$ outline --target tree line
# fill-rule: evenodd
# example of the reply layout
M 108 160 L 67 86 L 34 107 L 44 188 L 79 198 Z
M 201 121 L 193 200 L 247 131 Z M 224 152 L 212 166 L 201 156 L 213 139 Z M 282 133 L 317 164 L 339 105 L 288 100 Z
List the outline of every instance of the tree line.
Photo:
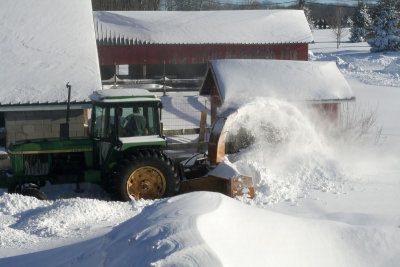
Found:
M 360 0 L 357 7 L 353 13 L 350 32 L 351 32 L 350 40 L 353 42 L 359 42 L 366 41 L 371 47 L 371 52 L 392 51 L 400 51 L 400 4 L 398 0 L 379 0 L 376 6 L 367 6 L 364 0 Z
M 160 5 L 161 0 L 92 0 L 92 8 L 94 11 L 98 11 L 102 10 L 107 11 L 120 11 L 141 10 L 159 10 L 161 6 Z

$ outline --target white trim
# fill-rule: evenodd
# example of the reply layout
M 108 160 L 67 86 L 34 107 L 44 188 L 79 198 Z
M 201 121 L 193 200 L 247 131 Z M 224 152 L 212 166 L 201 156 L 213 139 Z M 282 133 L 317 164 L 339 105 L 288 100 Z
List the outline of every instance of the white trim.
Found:
M 124 137 L 120 137 L 119 140 L 124 144 L 140 143 L 149 142 L 160 142 L 160 141 L 164 142 L 167 141 L 158 135 L 152 135 L 150 136 L 142 136 Z
M 93 92 L 93 94 L 89 96 L 91 100 L 101 103 L 112 103 L 119 102 L 123 103 L 134 102 L 159 102 L 160 100 L 156 95 L 151 93 L 147 90 L 138 88 L 130 88 L 128 89 L 106 89 Z
M 134 98 L 116 99 L 106 99 L 102 100 L 96 99 L 93 98 L 92 100 L 98 103 L 122 103 L 141 102 L 161 102 L 161 100 L 157 98 L 141 97 L 136 97 L 138 98 Z

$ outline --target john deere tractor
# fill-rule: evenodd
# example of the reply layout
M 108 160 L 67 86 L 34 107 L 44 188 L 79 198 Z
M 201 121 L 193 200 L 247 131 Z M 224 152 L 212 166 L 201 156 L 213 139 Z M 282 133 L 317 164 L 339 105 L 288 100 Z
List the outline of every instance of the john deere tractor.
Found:
M 141 198 L 150 199 L 172 196 L 179 191 L 180 181 L 177 171 L 172 161 L 162 152 L 162 148 L 166 146 L 166 141 L 161 132 L 161 101 L 154 95 L 145 90 L 139 89 L 111 89 L 94 92 L 91 96 L 92 106 L 90 137 L 70 138 L 64 135 L 59 138 L 21 141 L 10 145 L 8 151 L 11 163 L 11 169 L 2 171 L 0 178 L 0 187 L 8 188 L 8 192 L 15 192 L 43 199 L 47 197 L 38 189 L 48 181 L 53 184 L 90 182 L 99 184 L 108 191 L 113 199 L 124 201 Z

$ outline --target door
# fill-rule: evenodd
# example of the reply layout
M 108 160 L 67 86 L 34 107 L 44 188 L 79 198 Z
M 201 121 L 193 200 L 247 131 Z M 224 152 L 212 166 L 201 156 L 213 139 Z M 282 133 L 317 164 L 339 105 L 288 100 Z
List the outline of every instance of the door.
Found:
M 116 139 L 115 114 L 115 107 L 99 106 L 93 106 L 92 117 L 92 128 L 91 135 L 95 144 L 93 149 L 94 153 L 93 157 L 94 163 L 94 168 L 102 168 L 104 163 L 106 162 L 112 148 L 113 143 Z

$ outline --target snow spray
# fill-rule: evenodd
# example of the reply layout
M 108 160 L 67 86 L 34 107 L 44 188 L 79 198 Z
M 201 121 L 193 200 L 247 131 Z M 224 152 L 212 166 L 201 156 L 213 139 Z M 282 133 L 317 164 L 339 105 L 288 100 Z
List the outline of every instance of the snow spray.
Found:
M 310 119 L 307 112 L 294 104 L 271 98 L 261 98 L 245 104 L 241 105 L 229 131 L 228 137 L 238 135 L 244 128 L 251 140 L 251 145 L 235 153 L 227 155 L 227 160 L 241 173 L 253 177 L 256 187 L 256 197 L 253 201 L 260 205 L 266 205 L 286 201 L 296 202 L 297 199 L 305 197 L 312 190 L 318 190 L 332 192 L 337 192 L 342 185 L 345 175 L 331 148 L 328 144 L 328 140 L 324 134 L 316 128 L 315 121 Z

